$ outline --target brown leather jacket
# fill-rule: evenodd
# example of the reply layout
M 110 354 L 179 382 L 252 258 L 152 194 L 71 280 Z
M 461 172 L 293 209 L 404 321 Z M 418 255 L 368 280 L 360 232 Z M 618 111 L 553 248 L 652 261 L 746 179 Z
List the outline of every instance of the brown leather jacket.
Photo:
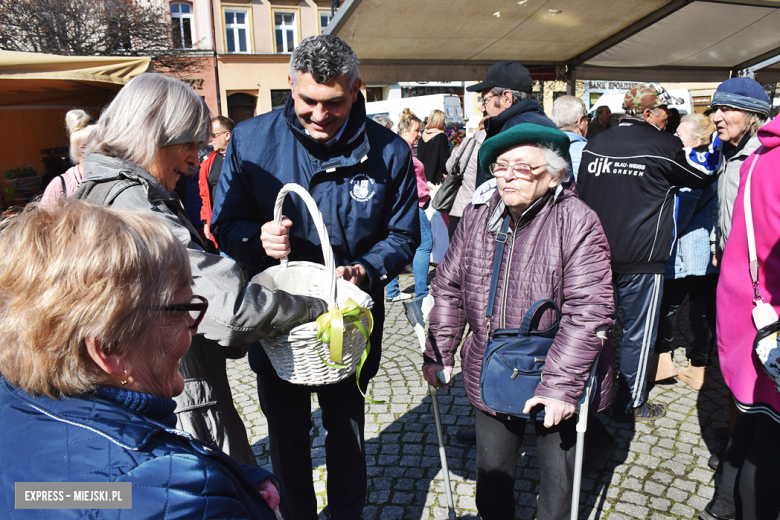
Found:
M 526 311 L 536 301 L 548 298 L 557 302 L 562 312 L 561 324 L 549 354 L 536 395 L 575 405 L 580 397 L 601 345 L 596 333 L 599 327 L 613 325 L 614 309 L 609 247 L 597 215 L 580 200 L 572 187 L 568 185 L 549 192 L 533 204 L 522 216 L 509 236 L 500 271 L 491 333 L 500 328 L 519 328 Z M 505 213 L 505 206 L 497 191 L 487 204 L 467 207 L 447 252 L 431 284 L 435 305 L 431 312 L 428 339 L 424 356 L 426 362 L 452 366 L 467 322 L 470 331 L 461 349 L 464 383 L 469 400 L 480 410 L 490 413 L 480 402 L 479 381 L 483 357 L 487 341 L 486 310 L 496 243 L 496 237 Z M 606 408 L 612 400 L 611 346 L 608 341 L 598 363 L 600 387 L 596 402 L 599 410 Z M 554 313 L 549 309 L 541 318 L 538 328 L 545 329 L 553 323 Z

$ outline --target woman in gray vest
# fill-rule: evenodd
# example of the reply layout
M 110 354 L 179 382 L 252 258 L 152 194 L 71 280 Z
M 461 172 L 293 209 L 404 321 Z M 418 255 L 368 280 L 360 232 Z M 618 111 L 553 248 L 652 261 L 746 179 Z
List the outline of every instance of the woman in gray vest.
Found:
M 256 464 L 241 418 L 234 407 L 226 372 L 226 347 L 241 346 L 267 336 L 285 332 L 299 324 L 312 321 L 327 310 L 325 301 L 269 290 L 253 282 L 246 283 L 240 267 L 233 260 L 205 252 L 202 240 L 173 191 L 181 174 L 198 165 L 198 144 L 207 142 L 210 136 L 210 114 L 203 100 L 188 86 L 179 80 L 158 74 L 142 74 L 125 86 L 103 113 L 85 155 L 83 186 L 72 196 L 97 204 L 130 209 L 142 209 L 152 212 L 165 222 L 179 241 L 187 248 L 194 281 L 193 291 L 209 300 L 209 310 L 179 367 L 185 382 L 184 392 L 176 398 L 177 427 L 191 433 L 200 440 L 215 444 L 240 463 Z

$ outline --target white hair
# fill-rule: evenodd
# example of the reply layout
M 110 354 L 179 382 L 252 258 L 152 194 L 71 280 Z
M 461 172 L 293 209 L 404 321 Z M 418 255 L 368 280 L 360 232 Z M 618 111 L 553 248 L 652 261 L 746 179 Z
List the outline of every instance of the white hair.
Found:
M 160 149 L 172 145 L 194 142 L 207 142 L 211 133 L 211 120 L 208 108 L 202 98 L 190 87 L 180 80 L 154 73 L 145 73 L 136 77 L 125 86 L 102 114 L 86 154 L 95 152 L 119 158 L 148 169 Z
M 584 103 L 581 99 L 574 96 L 565 95 L 560 97 L 554 101 L 552 115 L 552 120 L 560 130 L 567 130 L 574 131 L 578 120 L 586 115 L 587 111 Z
M 373 117 L 373 121 L 387 128 L 391 128 L 395 125 L 392 120 L 389 116 L 382 114 L 378 114 Z
M 567 182 L 571 177 L 572 173 L 569 162 L 550 147 L 542 145 L 532 145 L 542 151 L 547 168 L 553 179 L 558 179 L 558 185 Z

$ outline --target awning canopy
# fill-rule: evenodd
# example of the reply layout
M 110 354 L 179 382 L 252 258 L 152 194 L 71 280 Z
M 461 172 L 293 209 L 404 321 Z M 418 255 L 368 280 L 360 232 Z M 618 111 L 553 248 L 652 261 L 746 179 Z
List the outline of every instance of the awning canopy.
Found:
M 17 52 L 0 50 L 0 107 L 63 107 L 67 106 L 100 107 L 110 100 L 111 95 L 134 77 L 146 71 L 150 63 L 149 57 L 89 57 L 61 56 L 37 53 Z
M 361 60 L 361 77 L 368 82 L 405 81 L 451 81 L 482 78 L 490 65 L 499 60 L 513 60 L 523 64 L 555 67 L 557 77 L 563 79 L 573 71 L 577 79 L 653 81 L 722 81 L 738 71 L 780 54 L 780 0 L 480 0 L 441 0 L 421 2 L 417 0 L 346 0 L 327 29 L 328 33 L 341 37 L 353 48 Z M 780 81 L 780 63 L 757 71 L 757 81 Z

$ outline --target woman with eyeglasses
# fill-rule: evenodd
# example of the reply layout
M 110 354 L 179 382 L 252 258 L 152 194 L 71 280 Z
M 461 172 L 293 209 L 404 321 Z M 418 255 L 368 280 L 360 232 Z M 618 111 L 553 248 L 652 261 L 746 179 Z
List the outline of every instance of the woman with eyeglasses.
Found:
M 72 197 L 100 205 L 148 211 L 167 224 L 175 236 L 187 249 L 196 292 L 209 300 L 210 309 L 181 364 L 180 370 L 185 382 L 184 390 L 177 398 L 177 426 L 205 442 L 213 443 L 241 463 L 254 464 L 255 459 L 241 418 L 235 409 L 227 376 L 225 347 L 239 347 L 265 337 L 285 333 L 300 324 L 313 321 L 327 310 L 325 302 L 318 299 L 269 290 L 257 283 L 246 283 L 241 269 L 233 260 L 206 252 L 201 236 L 190 221 L 179 199 L 172 193 L 179 177 L 198 165 L 198 144 L 207 142 L 211 133 L 211 123 L 208 108 L 194 90 L 179 80 L 159 74 L 141 74 L 126 85 L 104 111 L 85 154 L 82 186 Z M 247 236 L 246 241 L 259 240 L 259 236 Z
M 0 224 L 0 346 L 0 478 L 6 490 L 21 482 L 82 483 L 80 489 L 91 490 L 89 483 L 132 483 L 131 492 L 117 496 L 132 509 L 113 509 L 119 502 L 84 502 L 81 508 L 56 510 L 56 518 L 130 517 L 135 518 L 232 518 L 275 520 L 279 501 L 278 480 L 269 471 L 253 466 L 241 466 L 221 451 L 177 430 L 174 397 L 184 391 L 185 381 L 177 368 L 209 306 L 205 298 L 194 295 L 189 254 L 164 222 L 150 212 L 104 208 L 65 198 L 52 207 L 30 205 L 23 213 Z M 0 494 L 0 516 L 19 514 L 12 492 Z
M 479 167 L 496 177 L 498 189 L 487 203 L 468 206 L 431 284 L 435 305 L 430 314 L 430 325 L 422 372 L 431 386 L 444 386 L 436 376 L 441 369 L 451 372 L 466 324 L 470 331 L 460 351 L 464 385 L 469 399 L 475 408 L 477 485 L 476 506 L 484 520 L 513 518 L 515 512 L 514 483 L 518 450 L 527 420 L 493 411 L 482 402 L 479 385 L 485 348 L 495 330 L 519 328 L 527 311 L 537 300 L 555 300 L 562 313 L 561 324 L 545 362 L 541 382 L 523 408 L 525 414 L 537 405 L 545 410 L 544 422 L 534 422 L 541 475 L 537 519 L 567 519 L 570 515 L 576 437 L 574 411 L 602 346 L 596 330 L 613 324 L 614 309 L 609 247 L 597 215 L 577 197 L 567 176 L 569 137 L 559 130 L 524 122 L 484 141 L 479 151 Z M 610 404 L 612 391 L 611 352 L 609 344 L 601 354 L 599 367 L 600 391 L 592 408 L 602 410 Z M 589 421 L 589 434 L 602 442 L 586 449 L 586 464 L 617 448 L 614 439 L 595 417 Z M 498 272 L 492 322 L 485 317 L 498 240 L 506 241 Z M 545 330 L 555 322 L 555 312 L 548 308 L 540 317 L 536 329 Z

